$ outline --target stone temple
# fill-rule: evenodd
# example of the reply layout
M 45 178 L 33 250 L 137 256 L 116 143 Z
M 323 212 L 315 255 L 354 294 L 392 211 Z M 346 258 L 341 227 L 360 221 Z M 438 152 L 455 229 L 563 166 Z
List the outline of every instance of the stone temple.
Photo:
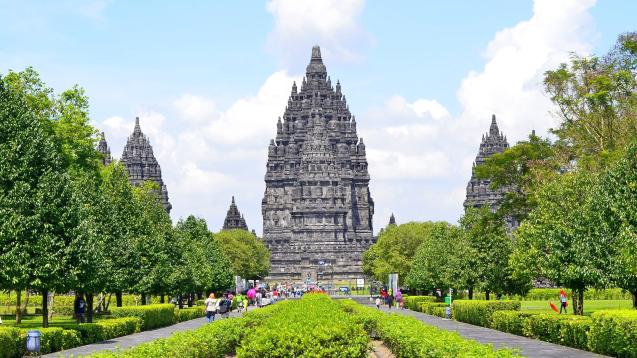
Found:
M 236 205 L 234 196 L 232 196 L 231 203 L 226 215 L 223 226 L 223 230 L 239 229 L 248 230 L 246 222 L 243 216 L 238 209 Z
M 145 181 L 151 181 L 155 183 L 159 186 L 159 190 L 158 195 L 161 203 L 169 214 L 172 207 L 169 201 L 167 189 L 162 179 L 161 169 L 153 153 L 153 150 L 147 137 L 142 133 L 139 122 L 138 116 L 135 121 L 135 125 L 133 133 L 129 137 L 121 158 L 121 161 L 128 173 L 129 181 L 134 185 L 140 185 Z
M 102 158 L 101 161 L 104 166 L 108 166 L 112 161 L 111 151 L 110 150 L 106 141 L 104 132 L 101 132 L 100 137 L 100 139 L 98 143 L 98 151 L 102 154 Z
M 370 179 L 367 166 L 365 146 L 362 138 L 358 138 L 355 119 L 350 112 L 339 82 L 333 86 L 322 60 L 319 46 L 314 46 L 300 90 L 294 82 L 283 118 L 277 122 L 276 140 L 270 141 L 265 179 L 266 187 L 262 204 L 263 226 L 263 239 L 270 251 L 272 268 L 268 280 L 287 282 L 342 280 L 362 277 L 362 253 L 374 242 L 372 223 L 374 205 L 368 186 Z
M 492 210 L 497 210 L 500 202 L 508 190 L 505 188 L 492 189 L 490 180 L 481 179 L 477 178 L 475 172 L 477 166 L 484 163 L 485 159 L 496 153 L 501 153 L 509 147 L 506 137 L 500 132 L 497 124 L 495 115 L 493 114 L 489 132 L 483 135 L 479 150 L 472 168 L 472 175 L 466 190 L 466 199 L 464 202 L 465 209 L 470 207 L 479 208 L 486 205 Z M 510 219 L 507 219 L 509 226 L 513 224 Z

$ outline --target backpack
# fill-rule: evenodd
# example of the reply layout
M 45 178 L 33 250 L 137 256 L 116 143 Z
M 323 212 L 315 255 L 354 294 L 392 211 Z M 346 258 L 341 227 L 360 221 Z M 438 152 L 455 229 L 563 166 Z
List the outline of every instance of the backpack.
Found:
M 228 304 L 230 301 L 226 299 L 223 299 L 220 303 L 219 307 L 219 311 L 220 313 L 224 313 L 228 312 L 230 305 L 231 304 Z

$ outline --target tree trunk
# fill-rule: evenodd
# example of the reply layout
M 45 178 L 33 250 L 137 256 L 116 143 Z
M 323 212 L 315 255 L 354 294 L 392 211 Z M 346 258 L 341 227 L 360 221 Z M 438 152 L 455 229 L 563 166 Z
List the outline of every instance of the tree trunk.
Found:
M 160 297 L 160 303 L 163 303 L 161 304 L 165 303 L 165 296 L 163 293 Z
M 42 327 L 44 328 L 48 328 L 49 324 L 48 309 L 48 290 L 44 289 L 43 291 L 42 289 Z
M 190 293 L 188 296 L 188 307 L 192 307 L 193 305 L 193 300 L 194 294 Z
M 485 293 L 485 299 L 488 300 L 490 299 L 490 294 L 489 290 L 486 290 Z
M 633 307 L 635 309 L 637 309 L 637 290 L 633 290 L 635 291 L 631 291 Z
M 141 305 L 146 305 L 146 295 L 147 294 L 143 293 L 141 295 Z
M 178 308 L 181 309 L 183 308 L 182 299 L 182 295 L 180 295 L 182 294 L 178 295 Z
M 107 312 L 108 312 L 109 307 L 110 305 L 112 294 L 113 293 L 109 293 L 108 299 L 105 301 L 104 306 L 104 311 Z
M 118 307 L 122 307 L 122 293 L 121 291 L 117 291 L 116 294 L 116 306 Z
M 92 293 L 88 293 L 86 294 L 87 314 L 87 323 L 92 323 L 93 315 L 93 308 L 94 294 Z
M 22 315 L 21 298 L 22 291 L 21 290 L 17 290 L 16 293 L 16 321 L 15 319 L 16 324 L 20 324 L 22 319 Z
M 471 286 L 469 286 L 468 291 L 468 299 L 471 300 L 473 299 L 473 287 Z
M 578 295 L 578 315 L 583 315 L 584 313 L 583 303 L 584 297 L 584 290 L 583 288 L 579 290 Z

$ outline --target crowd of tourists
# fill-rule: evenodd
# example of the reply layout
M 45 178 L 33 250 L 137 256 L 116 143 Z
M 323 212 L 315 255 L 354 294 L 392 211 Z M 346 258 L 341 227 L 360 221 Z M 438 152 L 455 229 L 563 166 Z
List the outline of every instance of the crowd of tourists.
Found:
M 293 297 L 299 297 L 295 291 L 291 290 L 268 290 L 264 287 L 251 288 L 242 293 L 234 294 L 230 291 L 223 293 L 218 299 L 213 292 L 209 296 L 204 302 L 205 309 L 208 322 L 214 321 L 215 317 L 219 315 L 224 318 L 228 318 L 231 311 L 235 310 L 240 313 L 247 312 L 249 307 L 260 308 L 276 302 L 276 301 Z

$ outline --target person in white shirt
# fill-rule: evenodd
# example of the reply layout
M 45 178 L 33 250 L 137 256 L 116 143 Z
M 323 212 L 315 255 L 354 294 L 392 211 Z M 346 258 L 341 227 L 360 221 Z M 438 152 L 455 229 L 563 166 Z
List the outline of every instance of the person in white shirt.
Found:
M 208 321 L 210 324 L 213 320 L 214 322 L 216 312 L 218 308 L 218 301 L 215 297 L 214 293 L 210 293 L 209 297 L 204 301 L 204 303 L 206 311 L 206 317 Z

